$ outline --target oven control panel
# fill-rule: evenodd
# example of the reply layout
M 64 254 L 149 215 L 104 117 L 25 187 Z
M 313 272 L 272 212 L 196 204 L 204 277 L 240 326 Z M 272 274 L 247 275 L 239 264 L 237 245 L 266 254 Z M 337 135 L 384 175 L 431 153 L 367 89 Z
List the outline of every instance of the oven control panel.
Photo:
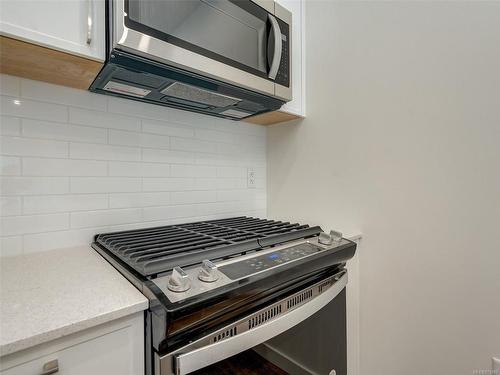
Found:
M 303 258 L 313 256 L 318 253 L 326 251 L 332 251 L 337 247 L 349 242 L 341 238 L 329 241 L 317 237 L 311 239 L 294 242 L 250 253 L 218 262 L 211 262 L 207 259 L 200 265 L 188 268 L 175 267 L 170 274 L 152 280 L 161 290 L 171 302 L 177 302 L 230 284 L 248 276 L 268 271 Z
M 310 243 L 306 242 L 294 246 L 288 247 L 269 253 L 251 258 L 238 262 L 232 263 L 219 267 L 219 271 L 223 273 L 231 279 L 235 280 L 244 277 L 257 273 L 282 264 L 290 262 L 321 251 L 324 249 Z

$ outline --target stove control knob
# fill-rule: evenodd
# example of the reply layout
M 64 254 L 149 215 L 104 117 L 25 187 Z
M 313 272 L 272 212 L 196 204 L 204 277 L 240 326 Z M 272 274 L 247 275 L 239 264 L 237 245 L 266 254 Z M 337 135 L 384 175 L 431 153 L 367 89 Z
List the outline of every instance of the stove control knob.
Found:
M 329 234 L 324 232 L 321 232 L 318 238 L 318 242 L 324 245 L 331 245 L 335 243 L 339 243 L 342 239 L 342 233 L 337 231 L 331 230 Z
M 319 243 L 325 245 L 331 245 L 333 242 L 333 240 L 329 234 L 324 232 L 322 232 L 319 234 L 318 241 Z
M 180 267 L 175 267 L 173 270 L 171 275 L 168 281 L 168 289 L 174 292 L 183 292 L 188 290 L 191 286 L 191 282 L 187 273 Z
M 201 281 L 206 282 L 215 282 L 219 277 L 219 273 L 217 269 L 217 266 L 214 264 L 209 260 L 204 260 L 201 267 L 198 277 Z

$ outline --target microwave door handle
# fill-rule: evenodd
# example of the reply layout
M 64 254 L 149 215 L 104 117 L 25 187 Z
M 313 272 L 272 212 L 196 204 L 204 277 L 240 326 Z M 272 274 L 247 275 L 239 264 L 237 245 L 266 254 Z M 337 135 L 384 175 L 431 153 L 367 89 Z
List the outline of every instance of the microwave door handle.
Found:
M 93 0 L 87 0 L 87 6 L 88 4 L 87 11 L 87 33 L 86 44 L 90 46 L 92 42 L 92 38 L 93 18 Z
M 281 32 L 277 19 L 272 15 L 268 13 L 268 18 L 270 22 L 272 27 L 272 31 L 269 36 L 268 43 L 270 42 L 272 35 L 274 38 L 274 49 L 272 57 L 272 62 L 270 62 L 270 67 L 268 77 L 273 80 L 275 79 L 280 65 L 282 53 L 282 49 Z

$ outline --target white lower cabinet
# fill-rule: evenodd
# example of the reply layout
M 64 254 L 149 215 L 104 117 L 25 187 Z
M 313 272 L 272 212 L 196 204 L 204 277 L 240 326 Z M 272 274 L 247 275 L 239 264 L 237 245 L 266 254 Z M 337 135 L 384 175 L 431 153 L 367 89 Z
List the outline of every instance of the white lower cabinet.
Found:
M 136 314 L 77 333 L 70 336 L 29 349 L 1 358 L 1 375 L 47 375 L 51 374 L 68 375 L 144 375 L 144 330 L 143 311 Z

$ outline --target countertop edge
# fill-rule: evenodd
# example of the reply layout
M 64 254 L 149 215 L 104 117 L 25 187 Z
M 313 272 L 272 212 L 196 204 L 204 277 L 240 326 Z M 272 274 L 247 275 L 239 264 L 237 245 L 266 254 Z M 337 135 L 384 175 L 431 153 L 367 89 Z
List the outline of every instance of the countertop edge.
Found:
M 0 348 L 0 357 L 12 354 L 45 343 L 76 333 L 83 331 L 90 328 L 122 318 L 147 309 L 149 306 L 149 302 L 145 296 L 144 300 L 133 305 L 117 310 L 93 317 L 92 318 L 68 325 L 27 338 L 1 345 Z

